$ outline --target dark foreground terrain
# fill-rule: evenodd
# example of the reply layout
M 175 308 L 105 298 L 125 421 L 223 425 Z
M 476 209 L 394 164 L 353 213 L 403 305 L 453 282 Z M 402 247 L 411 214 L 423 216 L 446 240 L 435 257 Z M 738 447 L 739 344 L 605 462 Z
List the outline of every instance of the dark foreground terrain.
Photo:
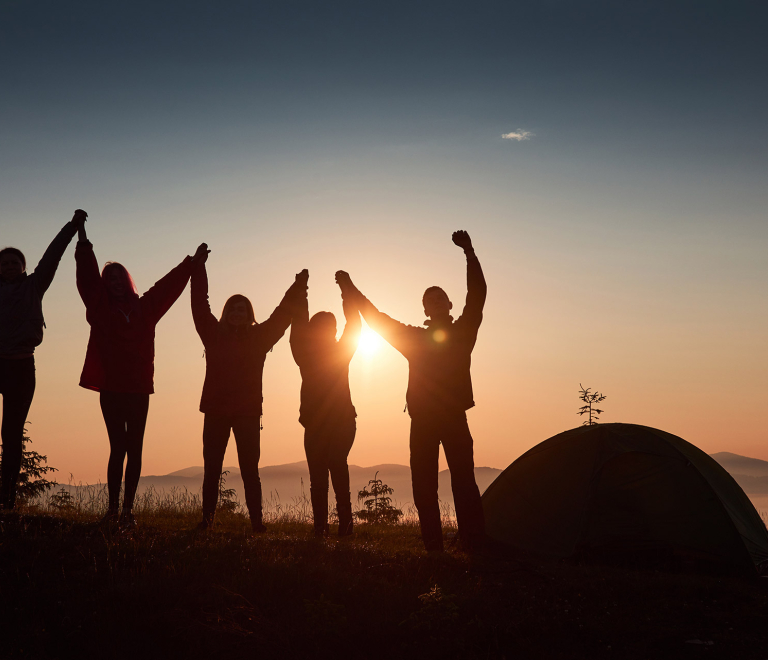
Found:
M 273 524 L 266 536 L 250 536 L 243 517 L 234 516 L 211 533 L 195 535 L 191 517 L 141 519 L 134 533 L 113 533 L 87 521 L 39 515 L 0 517 L 0 658 L 325 658 L 715 658 L 768 659 L 768 580 L 729 576 L 552 561 L 496 551 L 470 556 L 453 547 L 445 554 L 431 556 L 422 551 L 417 528 L 412 526 L 359 528 L 354 539 L 318 541 L 310 536 L 310 526 L 297 523 Z

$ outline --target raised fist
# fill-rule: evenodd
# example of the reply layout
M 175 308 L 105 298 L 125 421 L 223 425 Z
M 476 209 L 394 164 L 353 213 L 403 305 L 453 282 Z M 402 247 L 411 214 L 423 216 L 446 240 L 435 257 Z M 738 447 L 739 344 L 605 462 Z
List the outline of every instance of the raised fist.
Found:
M 309 275 L 308 269 L 304 269 L 299 273 L 295 275 L 295 281 L 304 285 L 307 286 Z
M 472 244 L 471 239 L 468 233 L 464 230 L 455 231 L 452 235 L 452 241 L 458 246 L 465 250 L 472 249 Z

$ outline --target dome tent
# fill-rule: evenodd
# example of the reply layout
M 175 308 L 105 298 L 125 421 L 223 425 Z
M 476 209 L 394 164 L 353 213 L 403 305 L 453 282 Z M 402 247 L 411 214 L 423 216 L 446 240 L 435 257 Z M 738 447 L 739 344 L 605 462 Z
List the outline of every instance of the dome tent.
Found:
M 488 536 L 531 551 L 564 558 L 583 551 L 650 552 L 661 550 L 725 563 L 754 572 L 768 567 L 768 530 L 749 499 L 732 477 L 710 456 L 677 436 L 645 426 L 617 423 L 578 427 L 555 436 L 535 446 L 511 464 L 487 489 L 482 498 Z

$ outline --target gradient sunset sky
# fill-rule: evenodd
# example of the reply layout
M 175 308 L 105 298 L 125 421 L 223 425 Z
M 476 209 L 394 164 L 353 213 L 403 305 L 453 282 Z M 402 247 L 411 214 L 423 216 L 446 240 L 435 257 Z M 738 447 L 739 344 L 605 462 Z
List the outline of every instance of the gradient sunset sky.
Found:
M 88 232 L 99 261 L 121 261 L 143 292 L 204 240 L 213 249 L 208 264 L 214 313 L 233 292 L 250 296 L 260 321 L 267 317 L 301 268 L 310 270 L 310 313 L 327 308 L 343 318 L 333 271 L 344 268 L 380 310 L 411 324 L 422 324 L 421 294 L 428 285 L 441 284 L 460 310 L 465 296 L 465 259 L 449 238 L 454 229 L 468 229 L 490 285 L 485 318 L 472 360 L 476 407 L 469 414 L 478 466 L 505 467 L 528 448 L 583 421 L 577 415 L 579 382 L 607 394 L 602 421 L 646 424 L 679 435 L 708 452 L 729 451 L 768 460 L 768 219 L 768 73 L 768 11 L 763 3 L 731 2 L 192 2 L 40 2 L 31 0 L 0 3 L 0 244 L 22 248 L 32 271 L 50 240 L 78 207 L 89 212 Z M 104 481 L 109 445 L 96 394 L 77 387 L 88 335 L 84 309 L 75 288 L 73 242 L 44 301 L 47 335 L 37 354 L 38 391 L 29 416 L 33 448 L 47 455 L 60 480 Z M 143 474 L 162 474 L 202 462 L 202 414 L 197 411 L 204 373 L 203 349 L 192 324 L 188 288 L 158 327 L 155 387 L 145 441 Z M 351 464 L 408 463 L 408 417 L 404 412 L 407 362 L 385 345 L 352 361 L 350 387 L 360 418 Z M 300 378 L 285 336 L 266 360 L 262 466 L 303 460 L 302 428 L 297 422 Z M 232 446 L 224 464 L 237 462 Z

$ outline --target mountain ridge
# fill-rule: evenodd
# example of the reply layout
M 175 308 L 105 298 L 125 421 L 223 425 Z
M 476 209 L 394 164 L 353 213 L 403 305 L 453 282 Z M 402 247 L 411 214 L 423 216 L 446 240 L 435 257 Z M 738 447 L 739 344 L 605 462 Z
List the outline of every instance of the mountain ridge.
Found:
M 309 494 L 309 475 L 306 460 L 288 463 L 266 466 L 259 469 L 265 503 L 285 503 Z M 354 464 L 349 466 L 351 495 L 354 503 L 358 492 L 367 486 L 377 473 L 379 479 L 394 489 L 393 500 L 401 506 L 409 505 L 413 501 L 410 468 L 406 465 L 391 462 L 369 466 L 361 466 Z M 768 494 L 768 462 L 729 452 L 718 452 L 709 455 L 731 474 L 748 495 L 763 496 Z M 140 477 L 139 492 L 151 488 L 160 491 L 176 488 L 199 494 L 202 485 L 204 466 L 191 466 L 163 475 L 148 475 Z M 499 468 L 484 466 L 475 468 L 475 477 L 481 494 L 503 470 Z M 239 468 L 234 465 L 223 468 L 230 473 L 226 477 L 227 487 L 234 488 L 240 501 L 244 503 L 244 488 Z M 448 469 L 438 472 L 438 493 L 441 501 L 453 505 L 450 477 Z M 330 489 L 333 498 L 333 488 L 331 484 Z

